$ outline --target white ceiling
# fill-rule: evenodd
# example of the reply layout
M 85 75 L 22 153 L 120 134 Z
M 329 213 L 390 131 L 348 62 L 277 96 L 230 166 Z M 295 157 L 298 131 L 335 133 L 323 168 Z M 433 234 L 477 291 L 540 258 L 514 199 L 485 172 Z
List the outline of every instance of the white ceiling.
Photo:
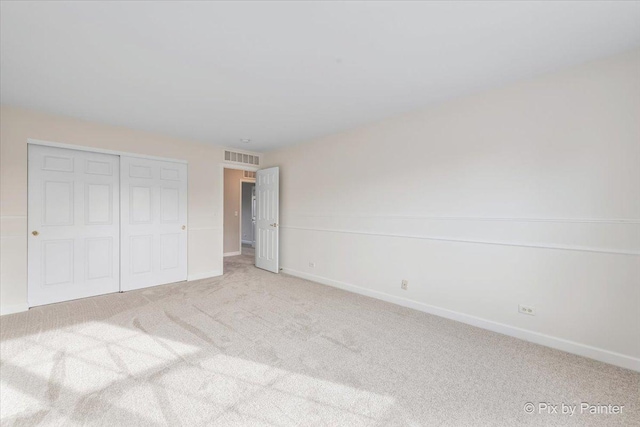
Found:
M 19 106 L 254 151 L 265 151 L 344 130 L 454 97 L 640 46 L 640 2 L 372 2 L 366 3 L 256 2 L 216 3 L 194 2 L 1 2 L 1 102 Z M 252 144 L 241 144 L 240 138 L 252 138 Z

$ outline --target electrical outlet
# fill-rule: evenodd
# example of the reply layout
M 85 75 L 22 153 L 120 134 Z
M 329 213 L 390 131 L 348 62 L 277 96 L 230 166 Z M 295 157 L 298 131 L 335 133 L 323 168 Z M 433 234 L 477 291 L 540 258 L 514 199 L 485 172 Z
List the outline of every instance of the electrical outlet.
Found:
M 309 267 L 314 268 L 315 268 L 315 263 L 313 262 L 309 262 Z
M 401 289 L 403 290 L 407 290 L 408 288 L 408 281 L 406 280 L 402 280 L 401 285 Z
M 532 307 L 523 305 L 519 305 L 518 308 L 519 313 L 524 314 L 535 316 L 535 309 Z

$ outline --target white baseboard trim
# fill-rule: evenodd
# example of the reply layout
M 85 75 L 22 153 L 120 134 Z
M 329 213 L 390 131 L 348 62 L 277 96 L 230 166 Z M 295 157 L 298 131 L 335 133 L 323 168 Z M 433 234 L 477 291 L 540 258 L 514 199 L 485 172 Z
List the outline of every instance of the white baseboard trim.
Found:
M 235 251 L 237 252 L 232 252 L 224 253 L 223 256 L 225 257 L 241 255 L 241 251 Z
M 4 305 L 0 306 L 0 315 L 5 315 L 23 312 L 28 311 L 29 308 L 27 303 L 23 303 L 25 304 Z
M 223 272 L 219 270 L 215 270 L 215 271 L 200 273 L 188 275 L 187 281 L 192 281 L 199 280 L 216 277 L 223 275 Z
M 628 369 L 640 372 L 640 359 L 603 349 L 536 332 L 450 310 L 377 291 L 372 290 L 355 285 L 283 267 L 282 272 L 294 276 L 319 283 L 381 300 L 460 322 L 527 341 L 607 363 Z

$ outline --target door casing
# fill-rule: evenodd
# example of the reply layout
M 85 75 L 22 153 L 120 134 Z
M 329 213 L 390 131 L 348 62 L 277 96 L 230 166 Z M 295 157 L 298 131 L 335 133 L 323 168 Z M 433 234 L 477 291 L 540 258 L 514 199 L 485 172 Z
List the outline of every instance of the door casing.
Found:
M 229 169 L 246 171 L 257 172 L 259 168 L 247 165 L 238 164 L 221 162 L 219 165 L 219 177 L 220 187 L 219 201 L 221 208 L 221 212 L 225 213 L 224 212 L 225 205 L 224 200 L 224 170 Z M 219 250 L 220 254 L 223 254 L 224 259 L 224 240 L 222 237 L 219 241 Z M 224 231 L 224 214 L 221 216 L 220 229 Z M 242 247 L 242 234 L 240 229 L 240 252 Z M 255 179 L 251 181 L 251 182 L 255 182 Z M 240 196 L 241 194 L 241 186 L 240 188 Z M 254 231 L 254 239 L 255 237 L 255 229 Z M 241 226 L 241 220 L 240 222 L 240 228 Z M 224 268 L 224 262 L 223 264 L 223 270 Z

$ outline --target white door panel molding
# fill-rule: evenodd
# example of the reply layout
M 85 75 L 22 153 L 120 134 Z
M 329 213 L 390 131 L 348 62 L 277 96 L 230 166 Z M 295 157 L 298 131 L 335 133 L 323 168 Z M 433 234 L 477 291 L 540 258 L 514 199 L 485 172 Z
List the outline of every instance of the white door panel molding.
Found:
M 28 299 L 29 307 L 115 292 L 119 291 L 119 248 L 120 244 L 119 217 L 120 204 L 119 185 L 119 156 L 83 151 L 35 145 L 29 145 L 28 196 Z
M 121 162 L 122 202 L 121 217 L 122 239 L 122 253 L 121 290 L 125 291 L 187 280 L 187 164 L 122 156 Z
M 279 272 L 279 167 L 273 167 L 257 171 L 256 176 L 256 185 L 255 189 L 256 195 L 256 235 L 255 266 L 275 273 Z

